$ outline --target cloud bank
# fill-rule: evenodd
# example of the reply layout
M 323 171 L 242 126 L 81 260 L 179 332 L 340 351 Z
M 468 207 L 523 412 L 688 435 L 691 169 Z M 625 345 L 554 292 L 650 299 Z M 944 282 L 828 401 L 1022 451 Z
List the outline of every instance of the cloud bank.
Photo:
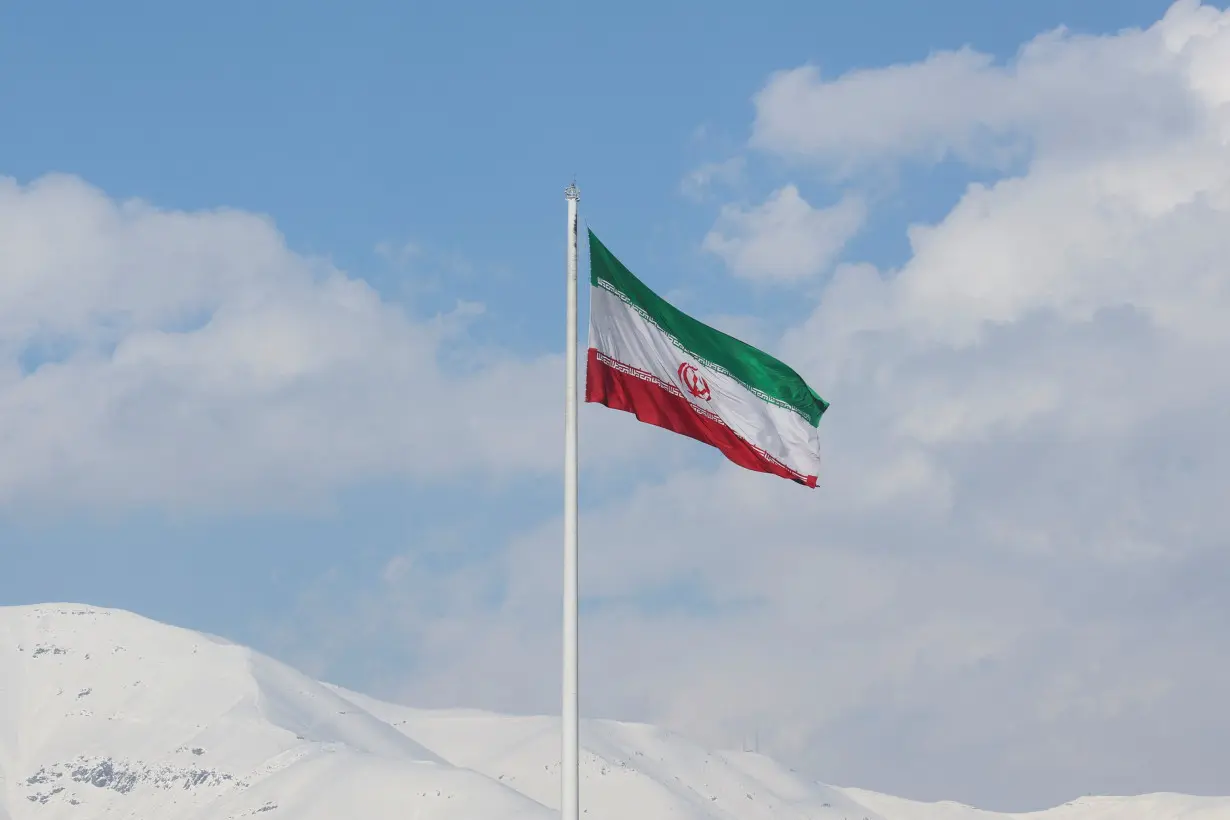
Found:
M 860 198 L 849 196 L 827 208 L 815 208 L 803 199 L 796 186 L 787 185 L 773 194 L 761 205 L 751 208 L 729 205 L 723 208 L 717 224 L 705 237 L 702 247 L 722 258 L 732 273 L 745 279 L 775 282 L 797 282 L 824 272 L 849 240 L 862 226 L 866 216 L 866 206 Z
M 116 202 L 76 177 L 50 174 L 27 185 L 0 178 L 0 447 L 0 505 L 132 507 L 147 505 L 231 510 L 316 501 L 349 484 L 375 479 L 498 481 L 528 474 L 556 474 L 562 459 L 558 399 L 564 360 L 557 354 L 521 358 L 473 344 L 466 331 L 483 311 L 482 305 L 462 304 L 446 315 L 418 319 L 326 260 L 307 258 L 291 250 L 268 218 L 238 211 L 177 212 L 136 201 Z M 586 440 L 591 452 L 617 462 L 624 452 L 616 431 Z

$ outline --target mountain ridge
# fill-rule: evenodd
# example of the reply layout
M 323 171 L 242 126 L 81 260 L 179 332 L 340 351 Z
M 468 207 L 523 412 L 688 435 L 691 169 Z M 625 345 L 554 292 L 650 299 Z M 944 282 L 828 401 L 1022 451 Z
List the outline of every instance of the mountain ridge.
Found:
M 312 820 L 350 816 L 378 820 L 415 816 L 428 820 L 541 820 L 558 816 L 559 718 L 503 715 L 471 709 L 429 710 L 389 703 L 334 685 L 316 681 L 279 661 L 221 637 L 163 624 L 126 611 L 68 603 L 0 608 L 0 820 L 123 817 L 157 820 L 236 820 L 246 818 Z M 811 781 L 760 754 L 706 749 L 675 733 L 649 724 L 587 719 L 582 722 L 582 807 L 588 819 L 715 820 L 1068 820 L 1230 820 L 1230 798 L 1165 794 L 1083 799 L 1039 812 L 1002 814 L 953 803 L 926 803 Z

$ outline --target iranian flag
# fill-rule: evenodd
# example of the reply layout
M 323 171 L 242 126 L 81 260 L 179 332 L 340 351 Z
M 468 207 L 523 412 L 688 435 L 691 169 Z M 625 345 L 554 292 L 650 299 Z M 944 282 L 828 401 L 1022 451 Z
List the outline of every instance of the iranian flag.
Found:
M 820 460 L 817 426 L 828 405 L 790 368 L 773 357 L 687 315 L 658 296 L 633 275 L 590 231 L 591 291 L 586 401 L 634 414 L 640 420 L 715 446 L 730 460 L 747 469 L 774 474 L 815 488 Z

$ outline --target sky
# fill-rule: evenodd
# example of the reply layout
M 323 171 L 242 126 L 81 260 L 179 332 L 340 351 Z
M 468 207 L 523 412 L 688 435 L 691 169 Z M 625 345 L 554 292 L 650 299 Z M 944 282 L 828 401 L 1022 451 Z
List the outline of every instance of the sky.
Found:
M 729 748 L 747 742 L 822 781 L 1005 810 L 1038 808 L 1090 793 L 1230 793 L 1224 694 L 1230 684 L 1230 514 L 1227 510 L 1230 311 L 1230 16 L 1216 3 L 1085 0 L 682 4 L 300 2 L 165 4 L 5 3 L 0 22 L 0 604 L 70 601 L 117 607 L 249 644 L 328 680 L 406 703 L 553 714 L 559 707 L 565 185 L 577 179 L 583 221 L 642 279 L 683 309 L 787 360 L 833 405 L 819 426 L 826 464 L 816 491 L 739 469 L 704 447 L 595 406 L 581 408 L 582 713 L 659 723 Z

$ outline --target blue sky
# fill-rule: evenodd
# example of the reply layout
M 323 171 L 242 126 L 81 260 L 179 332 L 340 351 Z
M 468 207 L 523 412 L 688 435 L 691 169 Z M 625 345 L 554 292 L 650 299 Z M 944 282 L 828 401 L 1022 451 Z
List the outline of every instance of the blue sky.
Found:
M 1042 167 L 1033 148 L 1008 160 L 969 158 L 955 136 L 940 157 L 888 156 L 870 172 L 846 173 L 823 155 L 747 147 L 758 115 L 752 100 L 780 72 L 817 64 L 826 82 L 856 70 L 924 64 L 933 53 L 970 48 L 1010 63 L 1023 44 L 1056 27 L 1104 35 L 1157 23 L 1170 4 L 1143 0 L 838 4 L 815 3 L 417 4 L 356 2 L 25 4 L 0 11 L 0 173 L 25 186 L 52 172 L 73 175 L 114 202 L 138 198 L 166 211 L 238 210 L 271 218 L 295 259 L 323 257 L 416 324 L 475 302 L 485 310 L 436 350 L 445 376 L 511 359 L 549 373 L 562 349 L 564 186 L 577 175 L 586 222 L 636 271 L 691 312 L 725 322 L 786 355 L 793 351 L 834 408 L 832 429 L 872 443 L 888 417 L 880 404 L 861 415 L 864 385 L 839 393 L 841 368 L 800 340 L 823 295 L 841 305 L 831 259 L 793 288 L 738 270 L 703 244 L 727 206 L 743 214 L 789 183 L 817 210 L 854 191 L 869 201 L 867 221 L 835 257 L 891 271 L 926 262 L 907 226 L 944 221 L 974 180 L 987 183 Z M 430 596 L 477 571 L 468 636 L 492 618 L 511 620 L 517 565 L 552 573 L 544 599 L 550 602 L 560 476 L 538 464 L 486 469 L 479 453 L 458 473 L 355 467 L 318 481 L 307 498 L 284 504 L 261 483 L 239 503 L 168 503 L 155 492 L 136 492 L 132 503 L 47 482 L 28 494 L 12 491 L 0 523 L 0 602 L 70 600 L 116 606 L 255 645 L 348 685 L 431 702 L 449 701 L 448 675 L 479 676 L 502 652 L 465 658 L 453 669 L 429 650 L 426 632 L 465 616 Z M 585 502 L 600 517 L 638 509 L 642 496 L 691 476 L 729 472 L 715 456 L 587 410 L 583 420 L 629 437 L 631 455 L 608 470 L 587 463 Z M 936 796 L 911 776 L 837 761 L 838 754 L 782 729 L 775 751 L 826 776 L 934 796 L 1026 803 L 1084 788 L 1046 771 L 1034 791 L 1014 785 L 1010 764 L 976 784 L 952 755 Z M 678 617 L 720 631 L 742 598 L 694 566 L 593 592 L 605 609 L 622 600 L 645 629 L 668 630 Z M 1021 483 L 990 481 L 978 465 L 989 454 L 968 443 L 944 452 L 957 487 L 952 510 L 1036 509 L 1034 520 L 1056 521 L 1083 503 L 1109 518 L 1098 498 L 1025 500 Z M 667 721 L 723 739 L 754 724 L 785 725 L 791 712 L 746 714 L 722 699 L 711 726 L 674 708 L 675 695 L 595 696 L 590 712 Z M 998 125 L 990 110 L 969 115 L 1066 161 L 1084 154 L 1063 152 L 1097 128 L 1062 135 L 1062 102 L 1025 106 Z M 510 694 L 458 683 L 454 697 L 500 708 L 551 709 L 554 659 Z M 817 708 L 817 724 L 857 733 L 932 725 L 939 713 L 858 720 L 876 702 Z M 984 373 L 1024 356 L 1008 336 L 984 343 L 985 362 L 965 348 L 944 352 L 942 363 Z M 980 517 L 937 523 L 932 537 L 978 554 Z M 888 550 L 917 525 L 894 530 L 878 513 L 840 525 L 876 535 L 867 551 Z M 689 174 L 739 157 L 740 172 L 701 191 L 685 190 Z M 1127 451 L 1119 441 L 1070 469 L 1092 481 Z M 1125 516 L 1120 535 L 1136 544 L 1158 538 L 1161 524 Z M 1171 133 L 1164 95 L 1110 111 L 1155 111 L 1159 132 Z M 410 394 L 401 409 L 409 426 L 440 396 Z M 1117 782 L 1092 772 L 1090 788 L 1156 786 L 1147 776 Z M 1034 537 L 1053 546 L 1090 529 L 1075 525 Z M 1184 502 L 1178 490 L 1156 514 L 1170 526 Z M 1101 564 L 1072 584 L 1074 599 L 1093 590 Z M 388 579 L 412 563 L 416 580 L 391 592 Z M 1040 583 L 1070 570 L 1030 564 Z M 136 470 L 121 459 L 112 478 L 118 487 Z M 1028 88 L 1044 102 L 1060 94 L 1053 84 Z M 1051 364 L 1063 360 L 1067 337 L 1054 336 Z M 1186 535 L 1193 543 L 1219 540 L 1215 528 Z M 1047 318 L 988 315 L 988 321 L 1047 322 Z M 177 271 L 151 267 L 148 289 Z M 427 663 L 441 664 L 440 679 L 421 683 Z M 523 628 L 534 635 L 551 625 L 528 616 Z M 1230 783 L 1192 775 L 1193 789 Z M 1062 438 L 1028 429 L 1057 452 Z M 1118 569 L 1139 584 L 1156 572 Z M 1036 451 L 1014 438 L 1002 452 Z M 174 473 L 175 454 L 151 461 Z M 1177 578 L 1200 564 L 1167 565 Z M 619 572 L 635 576 L 636 549 Z M 227 460 L 210 481 L 229 483 Z M 951 102 L 965 92 L 936 84 Z M 1100 87 L 1091 99 L 1120 99 Z M 12 472 L 41 469 L 15 460 Z

